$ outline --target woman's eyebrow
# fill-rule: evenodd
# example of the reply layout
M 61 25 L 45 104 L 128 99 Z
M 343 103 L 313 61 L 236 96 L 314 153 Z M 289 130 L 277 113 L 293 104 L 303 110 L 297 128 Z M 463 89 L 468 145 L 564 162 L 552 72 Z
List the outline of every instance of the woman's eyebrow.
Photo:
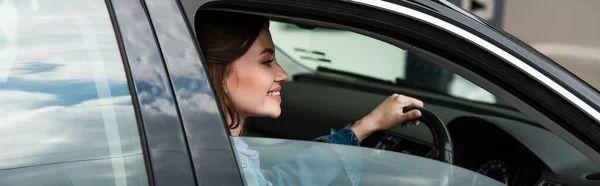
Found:
M 261 53 L 261 54 L 268 53 L 272 55 L 274 54 L 274 49 L 270 48 L 265 48 Z

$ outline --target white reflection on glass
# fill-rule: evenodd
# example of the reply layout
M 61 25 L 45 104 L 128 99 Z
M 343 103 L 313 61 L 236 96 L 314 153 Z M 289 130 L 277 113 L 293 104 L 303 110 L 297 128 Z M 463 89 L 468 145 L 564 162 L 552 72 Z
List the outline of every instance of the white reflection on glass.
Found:
M 11 0 L 7 0 L 0 2 L 0 66 L 0 82 L 6 82 L 8 75 L 13 64 L 16 51 L 15 47 L 17 44 L 16 34 L 19 21 L 18 22 L 19 17 L 13 4 Z
M 407 154 L 346 145 L 339 145 L 327 143 L 301 141 L 265 138 L 245 137 L 234 137 L 233 141 L 242 140 L 259 153 L 261 172 L 265 175 L 273 175 L 268 172 L 279 171 L 302 172 L 294 174 L 287 174 L 295 178 L 270 177 L 264 176 L 276 180 L 269 180 L 277 183 L 277 179 L 285 179 L 291 185 L 299 185 L 295 182 L 311 177 L 315 180 L 330 180 L 322 176 L 327 176 L 329 172 L 334 171 L 336 167 L 331 167 L 332 163 L 326 162 L 343 162 L 348 165 L 353 161 L 361 164 L 356 175 L 360 176 L 360 185 L 383 185 L 424 186 L 465 186 L 469 185 L 488 186 L 502 186 L 503 184 L 495 180 L 466 169 L 435 160 Z M 334 178 L 332 182 L 327 185 L 344 185 L 348 182 L 339 183 Z M 338 156 L 337 152 L 345 153 L 344 161 Z M 286 167 L 294 167 L 294 169 L 286 169 Z
M 156 30 L 157 38 L 161 47 L 177 99 L 183 121 L 185 124 L 191 150 L 197 150 L 207 147 L 201 142 L 210 140 L 213 141 L 210 148 L 227 148 L 228 144 L 221 144 L 214 139 L 224 138 L 226 134 L 213 132 L 223 130 L 223 124 L 214 96 L 206 78 L 208 78 L 200 62 L 200 57 L 193 42 L 193 39 L 185 24 L 185 20 L 181 17 L 171 16 L 181 14 L 177 5 L 171 1 L 151 0 L 147 0 L 146 4 Z
M 180 47 L 183 46 L 194 46 L 186 26 L 182 26 L 185 20 L 170 20 L 171 17 L 163 14 L 179 14 L 179 10 L 175 3 L 167 1 L 149 1 L 147 4 L 149 9 L 156 9 L 156 11 L 151 11 L 152 21 L 160 32 L 157 32 L 161 48 L 170 71 L 170 75 L 172 76 L 175 90 L 183 110 L 187 112 L 205 112 L 211 114 L 217 114 L 218 110 L 211 92 L 209 85 L 205 79 L 206 77 L 205 72 L 199 61 L 199 56 L 195 47 Z

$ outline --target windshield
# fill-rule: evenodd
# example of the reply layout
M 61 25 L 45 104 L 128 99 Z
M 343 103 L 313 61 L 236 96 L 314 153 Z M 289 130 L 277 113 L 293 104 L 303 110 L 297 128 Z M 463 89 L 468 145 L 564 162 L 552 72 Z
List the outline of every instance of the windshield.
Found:
M 290 140 L 248 137 L 232 137 L 235 143 L 245 142 L 252 149 L 258 151 L 261 172 L 267 177 L 272 173 L 278 173 L 290 171 L 296 175 L 298 179 L 289 179 L 286 185 L 301 185 L 307 181 L 302 176 L 311 176 L 316 180 L 322 180 L 336 170 L 332 165 L 332 161 L 346 160 L 353 163 L 351 169 L 359 171 L 352 174 L 360 180 L 360 185 L 372 185 L 435 186 L 443 185 L 452 186 L 478 185 L 493 186 L 500 186 L 504 184 L 485 176 L 457 166 L 447 164 L 439 161 L 402 153 L 345 145 L 338 145 L 329 143 L 311 142 Z M 330 185 L 342 185 L 343 179 L 337 178 Z M 306 154 L 317 155 L 323 158 L 303 158 Z M 334 176 L 343 178 L 344 172 L 340 171 Z M 338 154 L 344 154 L 344 158 L 338 158 Z M 301 162 L 301 167 L 296 166 Z
M 293 24 L 271 21 L 270 30 L 278 51 L 292 60 L 294 64 L 281 64 L 289 66 L 299 66 L 312 71 L 324 71 L 351 74 L 364 80 L 379 80 L 373 82 L 389 83 L 408 88 L 415 88 L 451 96 L 472 101 L 494 104 L 502 104 L 499 99 L 489 92 L 465 79 L 423 58 L 388 43 L 365 36 L 354 32 L 348 31 L 324 28 L 301 28 Z M 298 67 L 289 67 L 293 69 Z M 294 75 L 292 70 L 290 74 Z

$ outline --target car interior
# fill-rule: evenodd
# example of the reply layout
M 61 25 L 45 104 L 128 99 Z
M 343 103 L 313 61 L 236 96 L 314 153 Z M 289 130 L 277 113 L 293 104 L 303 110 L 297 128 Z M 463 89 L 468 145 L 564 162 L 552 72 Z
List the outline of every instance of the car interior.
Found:
M 597 185 L 599 166 L 576 149 L 532 119 L 474 83 L 438 65 L 439 61 L 451 61 L 423 50 L 409 50 L 403 47 L 401 41 L 385 40 L 380 36 L 354 28 L 323 22 L 302 20 L 280 17 L 271 17 L 270 29 L 276 49 L 276 60 L 290 76 L 290 80 L 282 85 L 282 115 L 278 118 L 249 118 L 246 135 L 251 137 L 309 141 L 345 127 L 364 116 L 391 94 L 397 93 L 413 97 L 424 101 L 425 107 L 442 121 L 449 134 L 453 148 L 453 164 L 489 177 L 510 186 L 533 185 Z M 436 149 L 436 134 L 426 125 L 399 127 L 373 134 L 362 142 L 363 147 L 397 152 L 435 159 Z

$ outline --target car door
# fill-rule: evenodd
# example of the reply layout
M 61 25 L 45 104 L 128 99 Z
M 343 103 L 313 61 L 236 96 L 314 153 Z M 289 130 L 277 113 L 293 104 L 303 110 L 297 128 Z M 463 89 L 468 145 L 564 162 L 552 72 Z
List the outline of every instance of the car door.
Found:
M 168 6 L 175 12 L 183 13 L 187 18 L 176 18 L 193 26 L 196 11 L 201 7 L 207 9 L 240 11 L 267 15 L 276 19 L 313 23 L 351 30 L 385 41 L 401 48 L 425 55 L 441 56 L 449 61 L 440 60 L 436 63 L 456 73 L 491 92 L 570 144 L 593 161 L 598 162 L 598 136 L 596 132 L 598 127 L 597 94 L 575 78 L 554 65 L 546 59 L 476 19 L 452 9 L 449 5 L 442 2 L 416 1 L 373 2 L 368 1 L 333 2 L 311 1 L 181 1 L 181 7 L 172 4 Z M 188 121 L 183 124 L 191 130 L 186 130 L 189 142 L 203 144 L 197 148 L 207 152 L 208 147 L 214 147 L 227 153 L 229 160 L 236 160 L 232 155 L 231 145 L 227 140 L 227 129 L 218 133 L 207 134 L 207 131 L 216 131 L 225 125 L 215 114 L 207 115 L 207 111 L 185 109 L 179 104 L 181 111 L 192 111 L 208 118 L 217 118 L 214 122 L 198 124 L 198 120 L 188 122 L 197 124 L 187 126 Z M 173 65 L 166 64 L 170 72 L 178 66 L 193 61 L 196 69 L 202 69 L 196 53 L 190 51 L 193 60 L 177 61 L 177 57 L 173 57 Z M 202 170 L 202 164 L 194 162 L 197 180 L 209 180 L 213 175 Z M 217 139 L 214 143 L 192 142 L 188 136 L 194 136 L 198 139 L 206 138 Z M 209 110 L 214 111 L 218 107 L 211 92 L 207 91 L 211 101 L 207 103 Z M 179 33 L 187 38 L 194 29 L 190 25 L 188 30 L 170 33 Z M 192 154 L 192 160 L 202 162 L 205 154 Z M 171 78 L 176 79 L 177 74 L 185 74 L 184 70 L 174 70 Z M 223 175 L 238 177 L 240 173 L 223 171 Z M 236 170 L 235 163 L 221 166 L 230 170 Z M 194 47 L 175 48 L 176 51 L 189 50 Z M 190 41 L 176 40 L 187 44 L 179 46 L 191 46 Z M 184 100 L 187 95 L 181 93 L 177 99 Z M 190 76 L 206 78 L 205 74 Z M 183 84 L 179 86 L 183 90 L 187 86 Z M 207 126 L 204 132 L 199 126 Z M 156 25 L 165 25 L 157 20 Z M 182 26 L 186 23 L 176 23 Z M 208 161 L 204 165 L 211 165 Z M 185 82 L 190 80 L 179 80 Z

